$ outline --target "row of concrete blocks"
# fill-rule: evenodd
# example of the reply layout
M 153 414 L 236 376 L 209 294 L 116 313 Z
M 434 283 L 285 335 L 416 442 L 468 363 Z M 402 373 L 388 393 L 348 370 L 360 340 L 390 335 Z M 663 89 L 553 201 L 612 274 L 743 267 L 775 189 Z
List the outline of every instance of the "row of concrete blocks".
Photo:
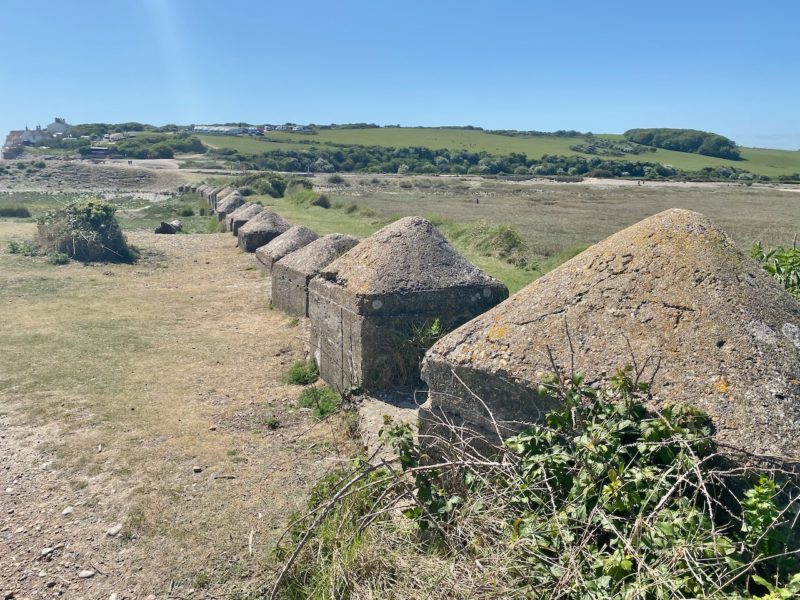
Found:
M 423 356 L 422 378 L 428 386 L 428 401 L 420 413 L 420 433 L 437 438 L 458 429 L 465 435 L 495 441 L 542 419 L 558 402 L 538 391 L 553 368 L 585 372 L 599 379 L 630 361 L 639 360 L 640 378 L 654 377 L 654 391 L 660 402 L 688 401 L 711 414 L 719 439 L 754 454 L 799 457 L 800 409 L 800 305 L 735 245 L 716 225 L 697 213 L 675 209 L 653 216 L 601 242 L 507 300 L 509 290 L 460 256 L 430 223 L 416 216 L 399 220 L 362 241 L 336 234 L 320 238 L 304 227 L 294 227 L 267 209 L 242 207 L 229 215 L 228 229 L 237 234 L 240 247 L 256 254 L 259 266 L 271 275 L 274 307 L 311 320 L 310 346 L 324 381 L 341 390 L 360 387 L 373 392 L 417 383 Z M 250 228 L 261 233 L 250 242 L 241 234 Z M 249 210 L 256 213 L 242 224 L 236 217 Z M 439 333 L 450 331 L 429 348 Z
M 216 194 L 227 193 L 226 197 L 216 203 L 216 212 L 243 251 L 254 252 L 258 267 L 271 276 L 271 297 L 273 306 L 291 315 L 311 318 L 311 351 L 325 381 L 339 390 L 359 388 L 375 391 L 418 383 L 421 356 L 433 340 L 437 328 L 452 329 L 490 308 L 508 296 L 508 290 L 503 284 L 481 272 L 455 251 L 431 223 L 419 217 L 402 219 L 360 242 L 353 236 L 335 233 L 321 237 L 305 226 L 293 226 L 275 212 L 251 202 L 231 202 L 236 191 L 216 190 Z

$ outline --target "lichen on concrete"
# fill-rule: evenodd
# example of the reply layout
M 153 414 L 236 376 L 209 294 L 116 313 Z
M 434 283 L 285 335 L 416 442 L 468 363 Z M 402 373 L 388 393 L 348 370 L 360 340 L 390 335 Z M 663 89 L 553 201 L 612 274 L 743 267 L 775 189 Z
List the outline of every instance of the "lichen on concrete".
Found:
M 538 420 L 554 406 L 534 394 L 545 373 L 552 371 L 551 357 L 562 370 L 581 370 L 594 380 L 610 377 L 616 369 L 634 362 L 644 380 L 653 379 L 654 406 L 670 402 L 687 402 L 711 414 L 719 440 L 755 453 L 794 456 L 800 455 L 800 354 L 793 334 L 800 325 L 800 306 L 781 286 L 738 249 L 723 231 L 699 213 L 674 209 L 657 214 L 602 241 L 525 288 L 505 302 L 443 338 L 426 354 L 422 377 L 430 386 L 429 412 L 422 411 L 421 428 L 427 427 L 440 415 L 490 436 L 493 427 L 480 397 L 507 434 Z

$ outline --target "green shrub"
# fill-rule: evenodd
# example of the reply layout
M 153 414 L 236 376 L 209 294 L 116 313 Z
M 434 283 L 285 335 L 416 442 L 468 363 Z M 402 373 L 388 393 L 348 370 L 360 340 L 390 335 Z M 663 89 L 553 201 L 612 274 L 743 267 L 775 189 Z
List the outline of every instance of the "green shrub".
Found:
M 314 416 L 318 418 L 323 418 L 335 412 L 340 408 L 341 402 L 341 396 L 336 391 L 329 387 L 317 388 L 315 385 L 304 389 L 298 400 L 298 406 L 302 408 L 311 408 Z
M 64 253 L 58 252 L 50 252 L 47 257 L 48 263 L 54 265 L 64 265 L 69 263 L 70 259 L 68 255 Z
M 349 204 L 344 210 L 346 214 L 352 214 L 356 213 L 359 209 L 358 205 L 354 203 Z
M 315 206 L 327 209 L 331 208 L 331 204 L 328 198 L 324 194 L 320 194 L 320 195 L 310 201 L 309 206 Z
M 30 218 L 31 214 L 28 208 L 24 206 L 18 205 L 12 205 L 8 206 L 0 207 L 0 217 L 21 218 Z
M 13 241 L 8 242 L 7 249 L 10 254 L 17 254 L 25 256 L 34 256 L 38 253 L 37 249 L 33 243 L 27 240 L 19 242 L 11 240 Z
M 345 181 L 343 177 L 338 174 L 334 174 L 327 177 L 327 182 L 336 185 L 341 184 Z
M 194 210 L 190 207 L 185 207 L 180 210 L 179 214 L 183 217 L 190 217 L 195 215 Z
M 37 220 L 38 230 L 37 243 L 46 253 L 59 252 L 79 261 L 96 261 L 129 262 L 135 260 L 135 254 L 129 246 L 115 217 L 116 207 L 106 202 L 93 199 L 84 199 L 60 209 L 48 212 Z
M 313 383 L 318 380 L 319 375 L 318 368 L 314 360 L 304 361 L 300 360 L 295 362 L 291 367 L 284 378 L 285 383 L 300 385 L 308 385 Z

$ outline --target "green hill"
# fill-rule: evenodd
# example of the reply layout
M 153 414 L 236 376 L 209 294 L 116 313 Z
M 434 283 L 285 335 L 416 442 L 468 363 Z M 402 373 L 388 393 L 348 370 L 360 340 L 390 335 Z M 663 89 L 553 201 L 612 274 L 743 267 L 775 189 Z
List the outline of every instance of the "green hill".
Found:
M 310 145 L 356 145 L 390 147 L 419 147 L 477 152 L 484 151 L 494 155 L 508 155 L 512 153 L 522 153 L 535 160 L 545 155 L 578 155 L 590 158 L 594 155 L 572 151 L 570 146 L 587 142 L 585 137 L 536 136 L 510 136 L 473 129 L 441 128 L 391 128 L 320 129 L 313 134 L 275 131 L 267 132 L 263 138 L 217 136 L 199 136 L 210 147 L 233 149 L 246 154 L 266 152 L 272 150 L 302 150 Z M 728 166 L 771 177 L 800 173 L 800 151 L 792 151 L 757 148 L 741 148 L 742 160 L 729 160 L 690 153 L 658 149 L 638 155 L 604 156 L 604 159 L 663 163 L 685 171 L 696 171 L 706 167 Z M 622 135 L 600 134 L 595 137 L 622 140 Z

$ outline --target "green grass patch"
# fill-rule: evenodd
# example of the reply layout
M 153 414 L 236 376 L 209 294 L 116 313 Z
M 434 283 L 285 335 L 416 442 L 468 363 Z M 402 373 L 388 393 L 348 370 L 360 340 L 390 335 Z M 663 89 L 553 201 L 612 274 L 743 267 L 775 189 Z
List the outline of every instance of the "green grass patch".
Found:
M 328 386 L 319 388 L 314 385 L 303 390 L 298 400 L 298 407 L 312 409 L 312 414 L 318 418 L 323 418 L 338 411 L 341 405 L 341 395 Z
M 319 377 L 319 372 L 316 363 L 312 360 L 307 361 L 299 360 L 294 363 L 289 369 L 284 378 L 285 383 L 300 385 L 308 385 L 316 382 Z

